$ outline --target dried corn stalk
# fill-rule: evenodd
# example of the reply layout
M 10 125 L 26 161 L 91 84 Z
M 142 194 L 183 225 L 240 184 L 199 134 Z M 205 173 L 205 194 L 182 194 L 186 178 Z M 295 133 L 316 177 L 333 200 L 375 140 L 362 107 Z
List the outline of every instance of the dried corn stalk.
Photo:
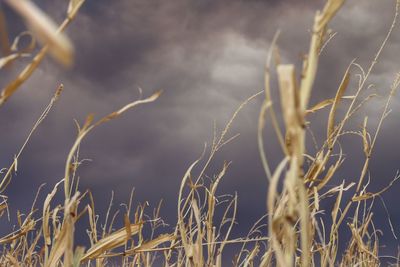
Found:
M 315 17 L 309 52 L 303 64 L 302 76 L 299 87 L 296 76 L 295 66 L 291 64 L 278 64 L 277 71 L 282 111 L 285 128 L 285 148 L 289 164 L 286 174 L 283 170 L 284 165 L 280 165 L 274 174 L 270 184 L 268 203 L 269 221 L 269 233 L 272 240 L 272 247 L 265 253 L 270 255 L 271 248 L 275 254 L 276 261 L 279 266 L 292 266 L 299 263 L 303 266 L 309 266 L 311 262 L 311 244 L 313 237 L 308 199 L 308 194 L 305 184 L 303 165 L 305 150 L 305 117 L 312 87 L 315 79 L 318 63 L 318 59 L 327 29 L 327 25 L 342 5 L 345 0 L 328 0 L 323 10 L 317 13 Z M 332 103 L 335 110 L 338 100 L 343 97 L 343 89 L 334 100 L 321 104 L 314 109 L 319 109 Z M 280 195 L 276 196 L 277 185 L 279 178 L 283 173 L 283 190 Z M 297 252 L 298 242 L 301 248 L 301 259 L 298 259 Z M 330 125 L 334 124 L 332 117 Z M 314 168 L 314 172 L 320 169 Z

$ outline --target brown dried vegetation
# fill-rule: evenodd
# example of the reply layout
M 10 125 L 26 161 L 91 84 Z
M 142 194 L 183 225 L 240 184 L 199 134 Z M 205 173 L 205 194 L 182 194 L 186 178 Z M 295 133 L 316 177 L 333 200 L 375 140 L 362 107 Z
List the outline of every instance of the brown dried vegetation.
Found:
M 352 116 L 374 96 L 360 99 L 369 77 L 396 24 L 400 1 L 397 1 L 393 23 L 366 72 L 356 61 L 351 61 L 333 98 L 324 100 L 312 107 L 308 107 L 318 67 L 319 57 L 329 39 L 328 24 L 343 5 L 344 0 L 328 0 L 322 10 L 316 13 L 308 53 L 304 60 L 302 69 L 296 71 L 294 64 L 281 64 L 276 44 L 279 33 L 273 38 L 267 60 L 265 78 L 265 91 L 253 95 L 240 106 L 220 134 L 214 133 L 214 139 L 209 150 L 205 149 L 201 157 L 192 164 L 183 176 L 178 197 L 176 226 L 168 232 L 157 236 L 153 233 L 164 223 L 159 217 L 160 207 L 156 208 L 151 219 L 145 215 L 145 205 L 132 208 L 132 195 L 123 215 L 123 227 L 114 231 L 114 222 L 118 217 L 117 213 L 111 216 L 109 207 L 104 224 L 100 227 L 93 199 L 89 191 L 81 193 L 76 173 L 79 166 L 79 148 L 82 140 L 96 127 L 118 117 L 130 109 L 156 100 L 162 92 L 157 92 L 150 97 L 137 100 L 96 121 L 91 114 L 81 126 L 77 122 L 78 134 L 66 160 L 64 177 L 47 196 L 41 209 L 43 215 L 37 216 L 39 203 L 34 203 L 30 212 L 24 216 L 18 213 L 18 229 L 0 239 L 2 250 L 0 257 L 0 266 L 110 266 L 116 257 L 122 266 L 150 266 L 162 259 L 164 266 L 252 266 L 256 265 L 265 266 L 376 266 L 380 264 L 378 239 L 370 207 L 374 199 L 386 191 L 400 176 L 396 176 L 391 184 L 378 192 L 368 192 L 365 178 L 376 141 L 389 110 L 390 103 L 400 83 L 400 74 L 394 78 L 378 123 L 372 134 L 366 117 L 360 131 L 344 131 L 344 127 Z M 205 173 L 217 152 L 235 137 L 227 137 L 230 127 L 238 113 L 245 104 L 261 94 L 266 95 L 259 114 L 258 141 L 261 160 L 269 183 L 266 196 L 267 215 L 257 222 L 246 237 L 235 239 L 230 238 L 237 211 L 237 195 L 223 198 L 217 196 L 217 188 L 230 164 L 225 162 L 218 174 L 210 182 L 206 182 Z M 30 31 L 17 36 L 10 46 L 4 16 L 0 13 L 1 44 L 3 56 L 0 60 L 0 69 L 23 57 L 32 57 L 31 61 L 18 76 L 1 90 L 0 107 L 28 79 L 48 53 L 57 61 L 67 66 L 71 65 L 73 58 L 73 46 L 62 32 L 75 17 L 84 0 L 71 0 L 64 22 L 58 28 L 52 20 L 29 0 L 4 0 L 8 5 L 24 18 Z M 343 162 L 343 154 L 338 141 L 345 134 L 356 134 L 362 138 L 365 158 L 357 184 L 343 181 L 338 185 L 326 188 Z M 307 154 L 306 147 L 307 128 L 310 124 L 309 115 L 330 106 L 326 129 L 326 140 L 314 155 Z M 264 128 L 268 117 L 271 121 L 284 156 L 274 171 L 271 171 L 264 148 Z M 1 174 L 0 193 L 4 194 L 17 167 L 18 160 L 32 134 L 44 119 L 64 89 L 61 84 L 51 101 L 37 121 L 10 166 Z M 276 68 L 284 128 L 280 128 L 276 108 L 271 97 L 270 78 L 273 63 Z M 90 247 L 85 248 L 74 245 L 75 222 L 88 218 Z M 347 240 L 340 240 L 348 246 L 343 254 L 338 249 L 340 229 L 345 222 L 349 228 L 352 236 Z M 225 247 L 232 244 L 240 247 L 235 258 L 230 260 L 223 256 Z M 332 210 L 321 216 L 320 203 L 330 198 L 336 200 Z M 359 73 L 355 91 L 346 95 L 354 68 Z M 19 39 L 25 35 L 32 36 L 31 45 L 19 51 Z M 63 185 L 64 203 L 57 205 L 52 204 L 57 193 Z M 343 99 L 347 107 L 344 116 L 339 119 L 336 112 Z M 0 215 L 7 215 L 7 197 L 2 195 Z M 37 40 L 43 45 L 38 53 L 32 56 Z M 225 202 L 225 209 L 218 212 L 223 216 L 216 216 L 220 202 Z M 353 194 L 349 201 L 343 202 L 343 194 Z M 193 169 L 202 163 L 200 170 L 195 176 Z M 83 200 L 89 203 L 81 207 Z

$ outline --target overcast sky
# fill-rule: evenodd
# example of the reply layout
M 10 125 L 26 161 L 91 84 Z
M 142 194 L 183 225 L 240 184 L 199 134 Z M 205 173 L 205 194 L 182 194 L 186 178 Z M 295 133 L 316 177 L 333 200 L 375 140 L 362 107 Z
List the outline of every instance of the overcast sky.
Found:
M 28 210 L 40 184 L 47 182 L 46 193 L 62 178 L 65 159 L 77 132 L 72 119 L 82 122 L 87 114 L 94 113 L 99 117 L 113 111 L 138 97 L 138 88 L 142 88 L 145 96 L 161 88 L 165 91 L 157 102 L 137 108 L 92 132 L 82 144 L 80 157 L 90 159 L 80 169 L 81 191 L 89 188 L 93 191 L 100 214 L 105 211 L 112 189 L 116 195 L 115 203 L 127 202 L 131 188 L 135 187 L 135 203 L 148 200 L 153 207 L 164 198 L 163 214 L 173 225 L 179 184 L 186 169 L 201 154 L 205 142 L 211 143 L 214 119 L 220 130 L 241 102 L 263 88 L 263 69 L 268 48 L 276 29 L 282 32 L 278 43 L 284 63 L 300 63 L 302 54 L 306 53 L 314 13 L 325 1 L 279 0 L 176 0 L 172 1 L 150 0 L 88 0 L 67 32 L 77 48 L 75 66 L 70 70 L 65 70 L 49 59 L 44 62 L 36 73 L 21 88 L 0 111 L 0 167 L 8 166 L 59 83 L 64 83 L 65 90 L 60 100 L 32 138 L 18 165 L 18 172 L 8 190 L 12 210 Z M 354 57 L 365 69 L 376 52 L 390 25 L 394 12 L 395 0 L 349 0 L 330 26 L 337 34 L 325 48 L 313 93 L 312 105 L 333 95 L 347 66 Z M 265 196 L 267 185 L 258 156 L 256 134 L 258 115 L 262 96 L 244 107 L 233 125 L 231 134 L 242 134 L 222 150 L 207 173 L 210 177 L 221 169 L 223 160 L 233 161 L 220 187 L 220 194 L 238 192 L 239 200 L 237 233 L 245 233 L 265 211 Z M 373 156 L 371 167 L 371 191 L 381 189 L 391 181 L 400 165 L 398 133 L 400 116 L 398 96 L 392 105 L 393 111 L 386 121 Z M 371 78 L 376 84 L 376 93 L 385 95 L 396 72 L 400 70 L 399 52 L 400 28 L 397 27 Z M 342 141 L 348 159 L 336 180 L 355 181 L 361 168 L 362 152 L 361 140 L 355 136 Z M 386 252 L 396 255 L 398 243 L 391 235 L 381 203 L 376 201 L 376 224 L 386 232 L 380 244 L 387 244 Z M 67 1 L 55 0 L 36 1 L 59 23 L 64 16 Z M 396 184 L 384 195 L 394 226 L 400 225 L 400 214 L 394 203 L 400 200 L 397 194 L 400 184 Z M 273 166 L 281 159 L 273 133 L 267 129 L 266 145 Z M 382 101 L 377 100 L 370 103 L 360 114 L 370 116 L 372 130 L 377 112 L 382 109 Z M 318 138 L 325 134 L 326 116 L 312 116 L 312 126 Z M 1 73 L 0 86 L 21 70 L 23 63 Z M 7 11 L 13 35 L 23 28 L 13 14 Z M 361 125 L 355 120 L 352 129 L 359 130 Z M 400 234 L 400 227 L 395 227 L 395 233 Z

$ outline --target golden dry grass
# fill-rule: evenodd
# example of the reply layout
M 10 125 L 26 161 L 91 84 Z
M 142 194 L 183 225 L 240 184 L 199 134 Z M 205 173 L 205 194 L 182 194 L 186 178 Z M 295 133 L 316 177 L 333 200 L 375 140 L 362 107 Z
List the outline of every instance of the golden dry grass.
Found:
M 279 50 L 276 44 L 279 34 L 274 37 L 267 59 L 265 75 L 265 90 L 252 96 L 242 103 L 219 135 L 215 130 L 213 143 L 187 170 L 183 176 L 177 199 L 177 221 L 175 227 L 157 236 L 153 232 L 163 224 L 159 214 L 161 206 L 156 208 L 150 220 L 146 213 L 146 205 L 133 207 L 131 198 L 122 217 L 123 227 L 113 231 L 114 221 L 120 217 L 108 210 L 104 225 L 100 226 L 95 207 L 95 202 L 89 191 L 81 193 L 76 173 L 79 166 L 79 148 L 82 140 L 95 128 L 139 105 L 155 101 L 162 92 L 157 92 L 149 97 L 135 101 L 96 121 L 91 114 L 81 126 L 77 122 L 78 134 L 66 159 L 64 177 L 47 196 L 44 203 L 34 203 L 30 212 L 24 217 L 18 214 L 18 230 L 0 238 L 1 249 L 0 266 L 109 266 L 115 258 L 124 266 L 149 266 L 157 264 L 156 257 L 163 260 L 164 266 L 337 266 L 380 266 L 379 242 L 370 208 L 374 199 L 386 191 L 399 176 L 379 192 L 369 192 L 365 178 L 376 141 L 388 112 L 391 101 L 400 83 L 400 74 L 394 78 L 377 126 L 372 130 L 366 116 L 361 130 L 343 131 L 349 121 L 374 95 L 361 98 L 371 73 L 396 24 L 400 1 L 397 0 L 393 23 L 366 72 L 354 61 L 350 62 L 334 97 L 309 108 L 310 99 L 318 67 L 319 56 L 330 38 L 328 34 L 328 24 L 343 5 L 344 0 L 328 0 L 322 10 L 316 13 L 308 54 L 304 60 L 302 69 L 297 71 L 293 64 L 281 64 L 279 57 Z M 259 151 L 268 184 L 266 198 L 255 204 L 265 203 L 267 215 L 256 222 L 248 235 L 238 239 L 232 239 L 230 235 L 233 228 L 237 211 L 237 195 L 231 196 L 222 210 L 217 204 L 219 198 L 217 192 L 219 184 L 230 164 L 226 162 L 212 181 L 207 182 L 204 178 L 204 173 L 220 149 L 236 137 L 228 137 L 229 130 L 236 116 L 245 104 L 261 94 L 265 96 L 259 115 L 258 136 Z M 29 35 L 41 42 L 42 47 L 22 72 L 0 92 L 0 107 L 25 82 L 36 69 L 47 53 L 63 64 L 71 65 L 73 57 L 73 47 L 67 37 L 61 33 L 75 17 L 84 0 L 71 0 L 65 21 L 57 28 L 48 16 L 27 0 L 4 0 L 24 18 L 30 31 Z M 356 184 L 343 182 L 335 186 L 327 188 L 343 162 L 343 154 L 338 141 L 345 134 L 355 134 L 362 138 L 365 158 Z M 312 122 L 309 115 L 330 106 L 326 129 L 326 140 L 313 156 L 306 151 L 307 128 Z M 3 174 L 0 184 L 0 193 L 5 194 L 24 148 L 30 137 L 44 119 L 61 94 L 64 86 L 60 85 L 51 101 L 37 121 L 11 164 Z M 264 148 L 264 129 L 268 122 L 274 129 L 284 157 L 274 170 L 270 168 Z M 10 45 L 6 34 L 1 35 L 3 56 L 0 60 L 0 69 L 23 56 L 27 56 L 34 51 L 35 41 L 24 51 L 15 50 L 18 45 Z M 90 222 L 88 231 L 90 244 L 89 248 L 77 247 L 74 242 L 75 226 L 77 221 L 86 219 Z M 281 110 L 277 111 L 271 95 L 270 78 L 272 67 L 276 68 L 280 97 Z M 356 91 L 346 94 L 353 69 L 359 72 Z M 225 247 L 234 244 L 239 247 L 235 259 L 224 258 Z M 339 239 L 340 229 L 345 222 L 352 233 L 348 240 Z M 328 199 L 333 199 L 335 204 L 321 216 L 320 204 Z M 64 204 L 55 206 L 52 201 L 61 187 L 64 193 Z M 7 213 L 7 197 L 3 194 L 0 209 L 2 217 Z M 0 29 L 6 33 L 6 22 L 0 12 Z M 337 111 L 340 105 L 347 107 L 343 117 L 338 118 Z M 283 113 L 283 129 L 279 127 L 277 112 Z M 195 175 L 192 170 L 202 162 L 200 172 Z M 338 250 L 339 241 L 347 246 L 343 252 Z M 348 202 L 343 201 L 345 193 L 352 196 Z M 89 203 L 81 207 L 85 199 Z M 18 44 L 19 36 L 13 42 Z M 222 215 L 217 221 L 216 214 Z M 302 73 L 299 81 L 297 73 Z M 280 191 L 278 184 L 284 185 Z M 394 257 L 395 264 L 400 261 Z M 305 164 L 307 158 L 311 163 Z

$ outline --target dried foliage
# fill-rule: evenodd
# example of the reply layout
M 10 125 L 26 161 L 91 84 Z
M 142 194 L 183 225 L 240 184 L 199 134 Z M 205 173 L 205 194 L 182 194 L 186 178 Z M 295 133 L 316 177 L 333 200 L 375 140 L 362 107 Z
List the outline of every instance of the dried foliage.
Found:
M 384 121 L 388 114 L 391 101 L 400 83 L 400 72 L 394 79 L 373 135 L 366 116 L 361 130 L 344 130 L 349 121 L 374 95 L 361 98 L 374 67 L 396 24 L 400 2 L 397 1 L 393 23 L 366 72 L 356 61 L 351 61 L 333 98 L 323 100 L 312 107 L 308 107 L 321 53 L 332 36 L 328 34 L 328 24 L 343 5 L 344 0 L 328 0 L 322 11 L 318 11 L 315 17 L 308 55 L 304 59 L 303 68 L 296 73 L 295 64 L 281 64 L 277 44 L 279 32 L 274 38 L 268 55 L 265 74 L 265 91 L 252 96 L 242 103 L 219 135 L 215 129 L 213 143 L 188 169 L 184 175 L 179 189 L 176 226 L 172 229 L 165 226 L 159 215 L 161 205 L 154 210 L 153 216 L 146 215 L 146 205 L 132 206 L 132 195 L 121 217 L 118 212 L 111 214 L 112 199 L 103 224 L 96 213 L 94 200 L 89 190 L 81 194 L 76 173 L 80 164 L 79 150 L 82 140 L 95 128 L 142 104 L 153 102 L 161 95 L 160 91 L 147 98 L 137 100 L 96 121 L 93 115 L 89 115 L 83 125 L 77 123 L 78 133 L 66 159 L 64 177 L 47 196 L 41 208 L 42 213 L 39 217 L 36 200 L 27 216 L 18 213 L 18 229 L 0 239 L 2 250 L 0 257 L 0 266 L 106 266 L 116 264 L 124 266 L 145 266 L 160 265 L 162 261 L 164 266 L 268 266 L 380 266 L 379 241 L 371 210 L 375 198 L 381 196 L 400 176 L 396 175 L 391 183 L 378 192 L 369 192 L 365 179 L 376 142 Z M 231 163 L 224 163 L 219 173 L 210 179 L 205 174 L 218 151 L 237 136 L 228 137 L 229 130 L 236 116 L 247 103 L 264 92 L 265 98 L 259 114 L 258 139 L 260 156 L 268 183 L 266 198 L 266 215 L 254 224 L 248 235 L 242 238 L 231 238 L 237 212 L 238 196 L 218 196 L 217 191 L 221 180 L 225 175 Z M 36 69 L 48 52 L 63 65 L 70 65 L 73 60 L 73 47 L 67 37 L 61 33 L 76 15 L 85 0 L 70 0 L 66 18 L 59 27 L 29 0 L 4 0 L 24 18 L 30 31 L 21 33 L 10 45 L 8 38 L 6 22 L 0 11 L 1 49 L 3 56 L 0 60 L 0 68 L 5 68 L 20 57 L 31 57 L 37 40 L 42 44 L 42 48 L 20 74 L 2 90 L 0 97 L 0 107 Z M 343 180 L 336 187 L 332 182 L 344 159 L 340 139 L 347 134 L 354 134 L 362 139 L 365 160 L 356 183 L 347 183 Z M 306 148 L 307 130 L 312 123 L 310 115 L 330 106 L 326 128 L 326 139 L 313 155 Z M 4 194 L 17 168 L 19 158 L 33 133 L 44 119 L 61 94 L 64 86 L 60 85 L 51 101 L 37 121 L 9 167 L 1 171 L 0 193 Z M 269 164 L 264 146 L 264 129 L 269 117 L 284 156 L 273 172 Z M 273 62 L 276 67 L 283 127 L 281 129 L 274 101 L 271 97 L 271 73 Z M 88 248 L 76 246 L 74 241 L 76 222 L 88 218 L 87 234 L 90 244 Z M 344 226 L 348 228 L 351 234 L 347 240 L 340 239 L 341 244 L 348 244 L 343 252 L 339 250 L 339 237 Z M 240 248 L 233 259 L 224 258 L 225 249 L 230 244 Z M 8 213 L 7 196 L 1 194 L 0 217 Z M 27 34 L 33 40 L 26 48 L 20 48 L 19 39 Z M 355 91 L 345 94 L 353 77 L 359 78 Z M 321 211 L 321 203 L 332 199 L 334 204 L 331 210 Z M 63 188 L 63 204 L 54 204 L 59 189 Z M 337 111 L 339 106 L 346 107 L 344 116 L 339 118 Z M 115 222 L 120 216 L 124 226 L 115 230 Z M 357 76 L 351 76 L 353 71 L 362 72 Z M 352 196 L 345 200 L 344 194 Z M 394 257 L 395 265 L 400 262 Z

